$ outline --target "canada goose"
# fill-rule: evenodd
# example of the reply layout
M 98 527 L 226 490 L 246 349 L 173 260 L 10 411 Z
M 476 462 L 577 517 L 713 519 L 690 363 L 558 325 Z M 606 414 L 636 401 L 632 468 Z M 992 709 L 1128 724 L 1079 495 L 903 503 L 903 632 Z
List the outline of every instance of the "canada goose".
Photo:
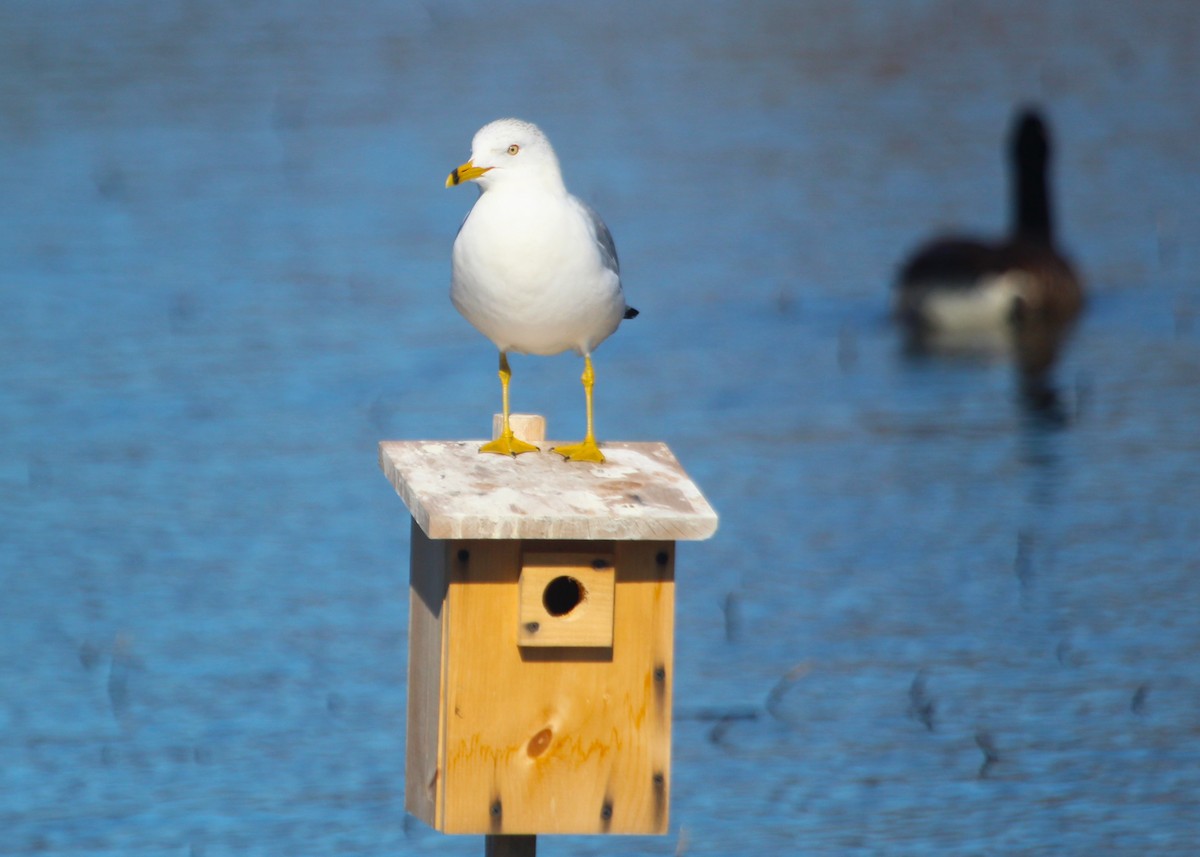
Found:
M 1053 216 L 1047 177 L 1051 148 L 1046 123 L 1035 109 L 1026 109 L 1018 113 L 1009 142 L 1012 202 L 1011 235 L 1000 242 L 987 242 L 968 237 L 942 237 L 922 246 L 903 266 L 896 286 L 895 305 L 897 316 L 913 333 L 963 335 L 992 333 L 1034 320 L 1040 325 L 1065 329 L 1083 305 L 1082 287 L 1069 262 L 1055 249 Z

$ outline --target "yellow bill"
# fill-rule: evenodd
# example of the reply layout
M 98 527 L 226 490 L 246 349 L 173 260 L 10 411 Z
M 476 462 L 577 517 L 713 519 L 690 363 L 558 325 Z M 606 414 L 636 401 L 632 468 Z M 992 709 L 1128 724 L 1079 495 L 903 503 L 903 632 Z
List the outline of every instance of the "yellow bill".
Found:
M 489 171 L 491 167 L 476 167 L 470 159 L 468 161 L 454 169 L 447 178 L 445 185 L 446 188 L 456 186 L 466 181 L 474 180 Z

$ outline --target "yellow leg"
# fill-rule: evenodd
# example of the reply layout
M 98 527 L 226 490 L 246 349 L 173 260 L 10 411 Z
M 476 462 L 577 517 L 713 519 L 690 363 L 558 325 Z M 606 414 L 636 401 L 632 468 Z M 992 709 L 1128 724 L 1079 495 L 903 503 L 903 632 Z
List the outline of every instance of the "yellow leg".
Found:
M 511 371 L 505 353 L 501 351 L 499 361 L 499 375 L 502 387 L 502 407 L 503 427 L 500 437 L 481 446 L 479 452 L 484 453 L 493 453 L 514 456 L 528 452 L 539 451 L 538 447 L 516 438 L 511 429 L 509 417 L 510 413 L 509 404 L 509 385 L 511 377 Z
M 581 379 L 584 387 L 586 400 L 586 420 L 587 426 L 586 435 L 582 443 L 552 448 L 553 452 L 563 455 L 566 460 L 575 461 L 586 461 L 602 463 L 606 460 L 599 448 L 594 436 L 593 423 L 593 399 L 594 373 L 589 354 L 585 354 L 585 368 Z

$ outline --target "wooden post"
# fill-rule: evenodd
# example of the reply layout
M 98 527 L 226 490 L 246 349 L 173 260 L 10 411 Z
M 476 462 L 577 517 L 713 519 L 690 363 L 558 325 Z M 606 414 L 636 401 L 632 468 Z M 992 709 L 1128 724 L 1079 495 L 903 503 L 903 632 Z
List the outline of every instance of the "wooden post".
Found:
M 443 833 L 485 833 L 488 855 L 533 855 L 539 833 L 666 833 L 668 824 L 673 653 L 675 539 L 705 539 L 716 530 L 717 516 L 665 446 L 658 443 L 605 443 L 606 464 L 567 462 L 547 451 L 512 457 L 478 454 L 480 442 L 402 441 L 380 443 L 381 467 L 412 513 L 408 726 L 406 809 Z M 511 421 L 515 434 L 531 442 L 544 443 L 544 421 Z
M 485 840 L 485 857 L 536 857 L 536 835 L 486 835 Z

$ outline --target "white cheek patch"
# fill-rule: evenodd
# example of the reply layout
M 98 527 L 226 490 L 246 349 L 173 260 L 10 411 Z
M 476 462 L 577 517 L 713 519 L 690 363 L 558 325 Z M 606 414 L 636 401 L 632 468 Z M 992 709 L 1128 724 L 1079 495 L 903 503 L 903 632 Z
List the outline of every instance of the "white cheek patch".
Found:
M 982 277 L 972 286 L 965 288 L 930 288 L 923 302 L 922 313 L 927 323 L 935 329 L 987 329 L 1006 325 L 1011 321 L 1015 304 L 1024 297 L 1027 290 L 1028 275 L 1021 271 L 1008 271 L 998 274 Z

